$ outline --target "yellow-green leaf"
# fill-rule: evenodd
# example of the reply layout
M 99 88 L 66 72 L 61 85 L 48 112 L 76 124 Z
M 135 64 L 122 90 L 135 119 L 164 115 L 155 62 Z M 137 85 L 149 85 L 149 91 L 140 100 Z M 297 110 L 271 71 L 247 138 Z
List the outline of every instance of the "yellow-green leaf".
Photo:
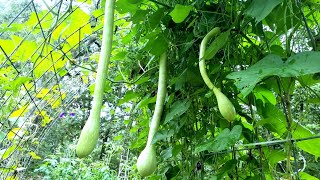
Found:
M 13 153 L 17 146 L 15 143 L 14 145 L 13 145 L 6 149 L 2 157 L 2 160 L 6 159 Z
M 36 115 L 38 115 L 42 116 L 42 124 L 41 124 L 43 127 L 47 125 L 47 124 L 51 122 L 52 119 L 51 118 L 47 113 L 46 111 L 37 112 L 39 111 L 35 112 Z
M 9 140 L 13 140 L 17 134 L 19 137 L 22 137 L 24 133 L 23 129 L 22 131 L 21 128 L 15 128 L 13 129 L 8 133 L 7 137 Z
M 18 177 L 16 176 L 10 176 L 6 177 L 6 180 L 18 180 Z
M 46 88 L 42 89 L 36 96 L 38 98 L 42 98 L 46 96 L 49 92 L 50 90 Z
M 32 152 L 29 153 L 33 159 L 41 160 L 40 159 L 42 158 L 36 154 L 36 153 L 32 151 Z
M 176 23 L 180 23 L 184 21 L 186 19 L 193 7 L 191 6 L 186 6 L 178 4 L 176 4 L 174 10 L 173 8 L 173 12 L 172 10 L 169 15 L 171 16 L 173 21 Z
M 19 117 L 24 116 L 25 113 L 28 112 L 28 107 L 30 106 L 26 105 L 24 106 L 23 106 L 19 109 L 13 112 L 10 116 L 11 117 Z

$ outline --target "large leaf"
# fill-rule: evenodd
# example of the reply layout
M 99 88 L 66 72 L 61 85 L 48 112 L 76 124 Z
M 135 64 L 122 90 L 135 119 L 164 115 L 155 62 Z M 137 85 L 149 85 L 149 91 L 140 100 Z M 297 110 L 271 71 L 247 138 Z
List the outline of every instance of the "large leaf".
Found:
M 282 2 L 282 0 L 253 0 L 248 8 L 245 13 L 250 16 L 254 17 L 255 18 L 257 23 L 264 19 L 276 6 Z
M 170 15 L 175 23 L 180 23 L 184 21 L 185 19 L 189 14 L 192 9 L 192 6 L 186 6 L 178 4 L 176 4 L 174 9 L 171 11 L 169 15 Z
M 164 16 L 164 12 L 165 12 L 163 8 L 159 8 L 158 10 L 151 15 L 149 17 L 147 21 L 148 25 L 151 30 L 156 29 L 154 28 L 159 27 L 160 22 L 163 16 Z
M 117 2 L 116 0 L 115 8 L 118 13 L 122 14 L 129 13 L 134 14 L 137 10 L 138 9 L 137 4 L 133 4 L 128 0 L 118 0 Z
M 320 72 L 320 63 L 319 59 L 320 55 L 320 52 L 315 52 L 302 52 L 295 55 L 291 57 L 284 63 L 280 57 L 281 56 L 271 54 L 266 56 L 258 62 L 247 69 L 243 71 L 237 72 L 233 72 L 226 77 L 235 80 L 235 84 L 244 96 L 248 95 L 252 91 L 256 84 L 264 78 L 269 76 L 290 77 L 294 77 Z
M 316 147 L 320 147 L 320 139 L 310 139 L 312 140 L 308 140 L 297 142 L 297 146 L 304 151 L 305 151 L 311 154 L 319 157 L 320 155 L 320 148 L 314 148 Z M 312 133 L 312 132 L 305 127 L 297 123 L 293 123 L 292 128 L 293 126 L 294 131 L 292 135 L 294 139 L 305 138 L 306 138 L 314 136 L 316 135 Z
M 318 178 L 311 175 L 305 172 L 299 172 L 299 176 L 301 180 L 320 180 Z
M 274 106 L 270 104 L 266 104 L 266 106 L 264 109 L 263 119 L 258 122 L 257 125 L 264 125 L 264 127 L 273 132 L 277 133 L 280 137 L 285 134 L 286 131 L 287 133 L 287 125 L 286 121 L 285 116 L 282 111 L 281 111 Z M 316 156 L 320 156 L 320 149 L 318 148 L 313 148 L 316 147 L 320 147 L 320 139 L 310 139 L 312 140 L 307 140 L 301 141 L 296 143 L 299 148 L 304 151 Z M 297 122 L 293 121 L 291 126 L 292 132 L 292 138 L 295 139 L 307 138 L 315 136 L 311 131 Z
M 19 77 L 12 81 L 8 82 L 4 85 L 3 89 L 8 90 L 12 90 L 16 92 L 19 90 L 20 86 L 21 86 L 25 83 L 28 82 L 34 78 L 22 76 L 20 77 Z
M 242 132 L 242 127 L 239 125 L 235 125 L 231 131 L 227 128 L 222 131 L 217 137 L 212 140 L 213 139 L 209 139 L 208 141 L 197 146 L 196 147 L 194 153 L 197 153 L 208 150 L 210 152 L 218 152 L 224 150 L 225 150 L 235 144 L 239 139 Z
M 149 10 L 137 10 L 135 14 L 134 14 L 130 20 L 135 24 L 140 23 L 138 22 L 142 21 L 146 20 L 146 16 L 149 12 Z
M 151 35 L 153 34 L 151 32 L 149 35 L 149 40 L 148 42 L 142 50 L 147 51 L 149 51 L 154 55 L 158 56 L 162 54 L 167 49 L 168 45 L 168 44 L 165 38 L 163 33 Z

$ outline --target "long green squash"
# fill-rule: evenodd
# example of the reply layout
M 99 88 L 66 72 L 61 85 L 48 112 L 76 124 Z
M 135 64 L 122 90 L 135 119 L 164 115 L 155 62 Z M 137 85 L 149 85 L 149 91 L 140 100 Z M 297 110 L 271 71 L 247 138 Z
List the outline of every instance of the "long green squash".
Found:
M 114 6 L 115 0 L 107 0 L 105 6 L 105 10 L 103 32 L 102 43 L 100 55 L 97 72 L 94 92 L 92 104 L 92 109 L 90 110 L 90 114 L 88 120 L 83 128 L 78 141 L 76 148 L 76 152 L 77 156 L 81 158 L 86 156 L 90 154 L 93 150 L 96 145 L 99 136 L 100 124 L 100 116 L 102 105 L 103 96 L 105 87 L 105 82 L 108 70 L 108 66 L 110 59 L 112 47 L 113 28 L 114 16 Z
M 167 57 L 166 53 L 164 53 L 160 56 L 159 65 L 159 75 L 158 86 L 156 104 L 154 113 L 151 122 L 148 137 L 147 143 L 145 148 L 141 153 L 138 158 L 137 163 L 137 168 L 141 176 L 144 177 L 151 175 L 155 170 L 157 166 L 156 157 L 156 150 L 155 145 L 152 144 L 152 140 L 159 126 L 160 121 L 162 113 L 167 90 L 166 87 L 166 75 L 167 69 L 166 67 Z
M 207 44 L 210 39 L 220 33 L 220 28 L 216 27 L 211 30 L 203 39 L 200 46 L 199 59 L 199 67 L 201 75 L 205 83 L 209 88 L 211 90 L 212 90 L 216 97 L 217 98 L 218 106 L 220 112 L 223 117 L 230 122 L 232 122 L 235 118 L 236 113 L 233 105 L 229 99 L 217 88 L 214 85 L 209 78 L 206 70 L 205 59 L 203 58 L 205 54 Z

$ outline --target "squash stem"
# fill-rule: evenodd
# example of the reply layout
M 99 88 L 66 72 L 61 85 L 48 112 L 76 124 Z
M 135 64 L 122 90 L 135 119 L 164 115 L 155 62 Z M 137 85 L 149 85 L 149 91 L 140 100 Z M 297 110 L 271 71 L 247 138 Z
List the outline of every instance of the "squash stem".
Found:
M 203 39 L 200 46 L 199 59 L 199 67 L 201 75 L 205 83 L 209 88 L 210 90 L 214 90 L 212 89 L 215 88 L 214 84 L 213 84 L 208 76 L 206 69 L 206 66 L 204 57 L 206 49 L 206 46 L 208 42 L 211 38 L 221 32 L 219 27 L 215 27 L 217 28 L 212 29 Z
M 166 93 L 167 89 L 166 88 L 166 73 L 167 69 L 166 65 L 167 61 L 167 57 L 166 53 L 164 53 L 160 56 L 159 65 L 159 77 L 158 84 L 157 97 L 156 101 L 155 110 L 151 121 L 150 128 L 148 136 L 147 146 L 150 146 L 154 135 L 156 132 L 159 126 L 160 121 L 163 109 Z

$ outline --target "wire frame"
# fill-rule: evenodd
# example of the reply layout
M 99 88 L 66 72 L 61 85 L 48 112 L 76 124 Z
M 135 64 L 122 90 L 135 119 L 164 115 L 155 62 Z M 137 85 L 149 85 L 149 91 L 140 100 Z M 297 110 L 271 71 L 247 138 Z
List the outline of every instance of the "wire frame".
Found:
M 78 9 L 82 7 L 86 1 L 73 6 L 70 0 L 68 8 L 63 9 L 63 6 L 66 1 L 60 0 L 49 9 L 46 14 L 40 15 L 39 9 L 34 1 L 30 0 L 14 18 L 7 24 L 6 28 L 9 29 L 15 25 L 23 13 L 27 11 L 33 12 L 38 22 L 26 33 L 24 28 L 15 35 L 20 37 L 20 41 L 17 43 L 12 51 L 6 51 L 6 44 L 0 42 L 0 57 L 4 58 L 1 62 L 0 66 L 1 76 L 6 77 L 7 70 L 10 69 L 14 78 L 10 79 L 10 86 L 5 86 L 0 89 L 0 131 L 2 136 L 0 136 L 0 175 L 1 179 L 14 178 L 22 175 L 24 171 L 32 160 L 38 158 L 37 151 L 49 129 L 55 124 L 61 113 L 65 112 L 66 107 L 73 103 L 76 97 L 80 93 L 79 88 L 65 88 L 63 84 L 67 63 L 62 66 L 57 64 L 62 61 L 71 63 L 68 72 L 78 67 L 72 60 L 74 54 L 80 54 L 82 44 L 101 30 L 101 28 L 97 28 L 85 36 L 80 32 L 84 27 L 89 25 L 93 19 L 88 22 L 80 22 L 82 25 L 67 36 L 59 41 L 52 41 L 52 33 L 69 17 Z M 37 42 L 37 47 L 33 52 L 29 52 L 30 56 L 27 60 L 16 60 L 16 53 L 27 45 L 27 41 L 32 40 L 36 40 L 33 35 L 38 33 L 42 42 Z M 55 14 L 56 22 L 49 30 L 43 28 L 46 18 Z M 67 44 L 70 38 L 73 38 L 77 36 L 79 41 L 67 50 L 60 48 Z M 39 73 L 35 75 L 35 71 L 43 63 L 51 63 L 47 65 Z M 4 32 L 0 32 L 0 39 L 8 39 L 8 35 Z M 53 53 L 58 53 L 62 55 L 57 58 Z M 50 47 L 51 50 L 47 52 L 43 49 Z M 102 15 L 96 18 L 102 18 Z M 57 11 L 56 15 L 53 11 Z

